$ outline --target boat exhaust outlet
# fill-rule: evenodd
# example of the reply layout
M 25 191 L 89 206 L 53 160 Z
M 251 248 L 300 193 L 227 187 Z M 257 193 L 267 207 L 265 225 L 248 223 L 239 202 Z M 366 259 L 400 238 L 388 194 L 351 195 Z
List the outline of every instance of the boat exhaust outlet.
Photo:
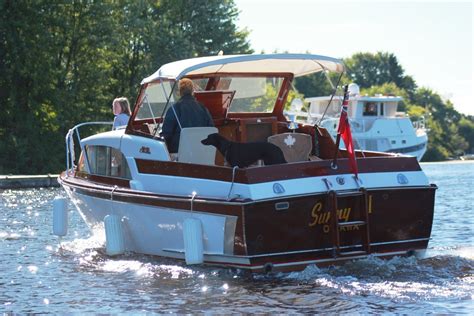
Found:
M 66 198 L 56 197 L 53 201 L 53 234 L 59 236 L 64 236 L 67 234 L 68 222 L 68 216 L 67 203 Z
M 202 225 L 200 219 L 190 218 L 186 218 L 183 223 L 183 236 L 184 242 L 185 258 L 186 264 L 190 265 L 195 264 L 199 264 L 203 263 L 203 240 Z
M 123 254 L 125 252 L 124 241 L 124 235 L 123 230 L 122 223 L 120 219 L 117 215 L 108 215 L 104 217 L 104 223 L 106 239 L 106 251 L 107 255 L 112 256 Z

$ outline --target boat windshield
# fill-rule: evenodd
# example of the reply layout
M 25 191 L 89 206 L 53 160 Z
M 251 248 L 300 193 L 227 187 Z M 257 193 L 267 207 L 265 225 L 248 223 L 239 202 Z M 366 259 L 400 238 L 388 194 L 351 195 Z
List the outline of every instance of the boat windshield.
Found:
M 217 89 L 220 90 L 232 90 L 236 91 L 232 104 L 230 105 L 229 112 L 260 112 L 258 113 L 272 112 L 275 104 L 282 84 L 284 79 L 283 77 L 221 77 Z
M 267 113 L 272 112 L 284 79 L 283 77 L 220 77 L 214 90 L 228 90 L 235 91 L 235 95 L 230 106 L 229 112 L 250 112 Z M 169 97 L 171 105 L 179 99 L 179 95 L 176 87 L 172 90 L 175 81 L 162 81 L 160 82 L 154 82 L 147 85 L 141 99 L 136 119 L 141 120 L 159 117 L 163 114 L 167 101 Z M 203 78 L 201 79 L 193 79 L 194 86 L 196 91 L 205 91 L 209 78 Z
M 170 97 L 170 102 L 174 102 L 177 98 L 176 88 L 171 95 L 174 81 L 164 81 L 162 82 L 156 82 L 148 84 L 143 94 L 139 105 L 139 109 L 135 119 L 145 119 L 157 117 L 160 117 L 167 103 L 167 98 Z

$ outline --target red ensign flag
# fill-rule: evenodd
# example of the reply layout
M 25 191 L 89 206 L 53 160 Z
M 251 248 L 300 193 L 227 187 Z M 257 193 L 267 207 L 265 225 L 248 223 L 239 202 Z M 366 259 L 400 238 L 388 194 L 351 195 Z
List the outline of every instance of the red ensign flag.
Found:
M 347 151 L 349 155 L 349 159 L 351 170 L 358 178 L 358 172 L 352 138 L 347 112 L 348 111 L 349 95 L 348 91 L 346 89 L 341 110 L 341 112 L 338 129 L 338 134 L 340 134 L 344 142 Z

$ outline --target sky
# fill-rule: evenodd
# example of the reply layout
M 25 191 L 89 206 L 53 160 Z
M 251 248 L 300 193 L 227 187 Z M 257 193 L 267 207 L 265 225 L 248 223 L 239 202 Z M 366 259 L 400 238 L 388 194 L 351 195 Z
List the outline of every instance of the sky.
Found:
M 240 29 L 246 28 L 250 31 L 249 40 L 256 53 L 263 51 L 269 53 L 273 52 L 310 53 L 340 58 L 349 57 L 358 52 L 366 52 L 375 53 L 379 51 L 392 53 L 396 56 L 406 75 L 412 76 L 419 87 L 428 87 L 453 102 L 455 109 L 464 114 L 474 115 L 473 52 L 473 18 L 474 8 L 473 1 L 439 1 L 428 0 L 408 1 L 360 0 L 356 1 L 326 0 L 233 0 L 240 12 L 237 24 Z

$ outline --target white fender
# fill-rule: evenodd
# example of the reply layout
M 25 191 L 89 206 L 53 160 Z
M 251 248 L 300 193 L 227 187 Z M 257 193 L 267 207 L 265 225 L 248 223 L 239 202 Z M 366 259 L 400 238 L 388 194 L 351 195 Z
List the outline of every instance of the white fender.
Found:
M 186 264 L 190 265 L 195 264 L 199 264 L 203 263 L 203 240 L 202 225 L 200 219 L 190 218 L 186 218 L 183 223 L 183 233 L 185 256 Z
M 122 223 L 120 218 L 116 215 L 108 215 L 104 217 L 104 223 L 106 238 L 106 251 L 107 255 L 111 256 L 123 254 L 125 252 L 124 241 L 124 237 Z
M 67 234 L 68 222 L 68 217 L 67 202 L 66 198 L 56 197 L 53 201 L 53 234 L 59 236 L 64 236 Z

